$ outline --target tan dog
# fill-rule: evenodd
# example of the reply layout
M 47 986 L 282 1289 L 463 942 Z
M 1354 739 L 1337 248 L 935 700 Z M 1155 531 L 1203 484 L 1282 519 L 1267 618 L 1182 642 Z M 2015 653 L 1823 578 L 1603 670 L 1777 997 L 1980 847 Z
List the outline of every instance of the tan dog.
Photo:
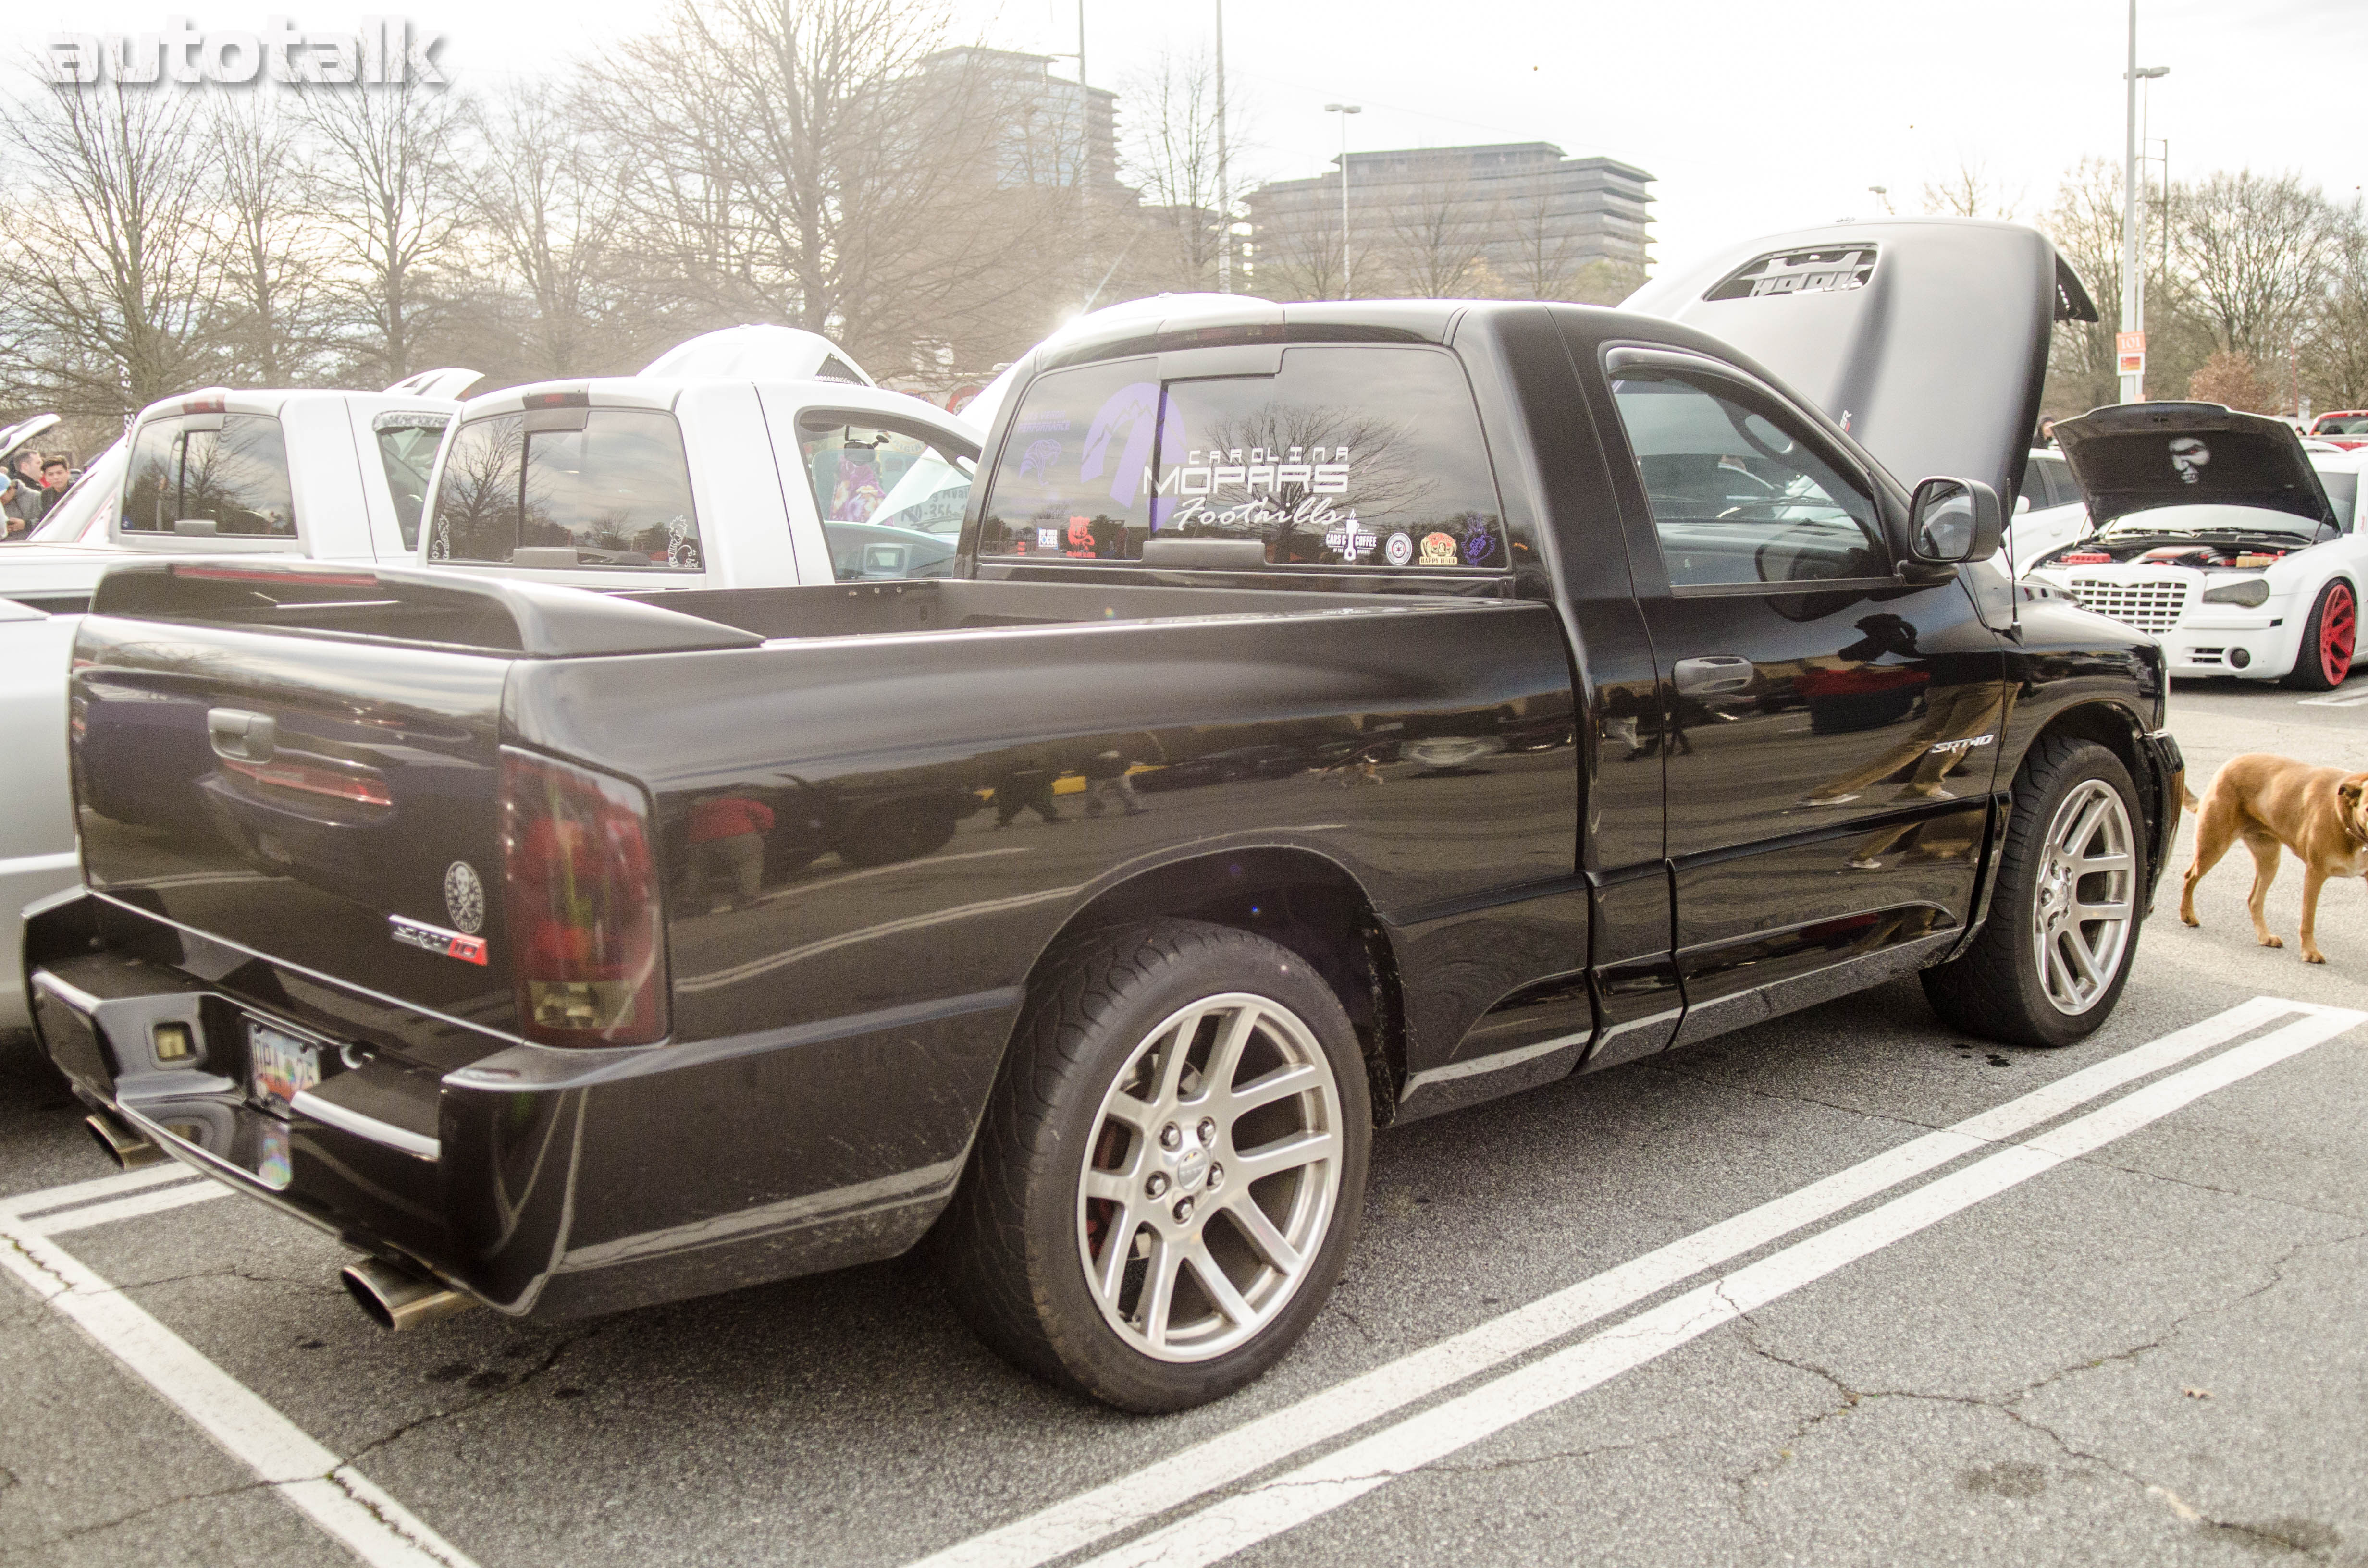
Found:
M 2259 943 L 2269 948 L 2283 948 L 2283 940 L 2269 930 L 2264 918 L 2265 898 L 2279 868 L 2281 845 L 2293 850 L 2305 865 L 2300 943 L 2305 962 L 2326 962 L 2315 940 L 2316 913 L 2322 885 L 2328 878 L 2368 875 L 2368 772 L 2352 773 L 2266 754 L 2248 754 L 2232 758 L 2217 771 L 2200 806 L 2189 793 L 2184 803 L 2197 813 L 2194 858 L 2184 878 L 2180 918 L 2189 926 L 2199 925 L 2193 903 L 2196 885 L 2240 837 L 2253 855 L 2257 871 L 2248 903 Z

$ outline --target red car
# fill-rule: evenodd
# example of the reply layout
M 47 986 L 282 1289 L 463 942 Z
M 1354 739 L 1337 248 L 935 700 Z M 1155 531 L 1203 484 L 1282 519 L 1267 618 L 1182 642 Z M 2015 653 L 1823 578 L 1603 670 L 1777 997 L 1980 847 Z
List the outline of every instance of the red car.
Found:
M 2330 411 L 2317 417 L 2309 431 L 2310 437 L 2349 449 L 2368 447 L 2368 411 Z

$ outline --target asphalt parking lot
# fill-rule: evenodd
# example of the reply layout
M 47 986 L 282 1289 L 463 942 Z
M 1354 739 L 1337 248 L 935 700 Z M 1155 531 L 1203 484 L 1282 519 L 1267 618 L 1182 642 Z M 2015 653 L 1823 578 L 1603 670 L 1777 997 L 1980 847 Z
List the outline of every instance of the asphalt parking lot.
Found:
M 2321 912 L 2322 968 L 2294 948 L 2301 878 L 2291 865 L 2270 901 L 2283 951 L 2253 944 L 2241 854 L 2204 884 L 2200 931 L 2175 918 L 2180 847 L 2117 1016 L 2089 1041 L 2058 1053 L 1998 1049 L 1941 1028 L 1911 982 L 1379 1139 L 1366 1228 L 1332 1306 L 1278 1372 L 1234 1400 L 1173 1418 L 1127 1417 L 1042 1387 L 977 1346 L 912 1259 L 562 1327 L 516 1325 L 484 1312 L 385 1336 L 347 1301 L 329 1240 L 170 1170 L 114 1178 L 62 1090 L 12 1056 L 0 1106 L 0 1559 L 43 1563 L 913 1564 L 1340 1563 L 2368 1562 L 2368 888 L 2330 884 Z M 2368 768 L 2368 676 L 2325 700 L 2231 683 L 2181 687 L 2172 714 L 2198 789 L 2227 756 L 2258 749 Z

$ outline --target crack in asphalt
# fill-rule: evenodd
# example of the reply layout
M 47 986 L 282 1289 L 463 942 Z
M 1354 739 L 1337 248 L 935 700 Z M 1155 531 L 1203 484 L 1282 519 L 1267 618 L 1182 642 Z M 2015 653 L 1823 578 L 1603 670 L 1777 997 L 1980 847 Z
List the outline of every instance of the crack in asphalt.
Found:
M 367 1513 L 385 1530 L 404 1540 L 423 1554 L 454 1568 L 466 1560 L 437 1550 L 413 1528 L 390 1515 L 377 1499 L 364 1494 L 355 1489 L 350 1461 L 336 1467 L 322 1478 Z
M 51 1547 L 113 1530 L 170 1508 L 192 1503 L 215 1501 L 256 1492 L 272 1490 L 278 1483 L 257 1480 L 229 1486 L 191 1492 L 144 1506 L 102 1520 L 94 1521 L 37 1539 L 26 1544 L 32 1549 Z M 1 1555 L 15 1555 L 13 1550 Z
M 1758 1531 L 1751 1515 L 1751 1484 L 1792 1459 L 1796 1446 L 1816 1427 L 1871 1401 L 1897 1399 L 1955 1404 L 1993 1412 L 2047 1440 L 2068 1458 L 2094 1464 L 2165 1503 L 2182 1522 L 2237 1538 L 2248 1544 L 2320 1556 L 2329 1543 L 2291 1520 L 2258 1525 L 2211 1517 L 2180 1497 L 2178 1494 L 2115 1458 L 2079 1447 L 2051 1426 L 2018 1407 L 2021 1402 L 2067 1378 L 2115 1364 L 2132 1361 L 2160 1349 L 2182 1335 L 2192 1321 L 2232 1312 L 2286 1283 L 2286 1267 L 2302 1254 L 2368 1240 L 2368 1232 L 2294 1244 L 2265 1266 L 2267 1279 L 2224 1300 L 2180 1313 L 2152 1339 L 2058 1369 L 2000 1397 L 1904 1389 L 1858 1389 L 1832 1369 L 1772 1349 L 1762 1341 L 1763 1327 L 1750 1312 L 1736 1307 L 1742 1343 L 1751 1355 L 1822 1381 L 1833 1389 L 1839 1402 L 1800 1421 L 1772 1452 L 1730 1480 L 1739 1523 Z

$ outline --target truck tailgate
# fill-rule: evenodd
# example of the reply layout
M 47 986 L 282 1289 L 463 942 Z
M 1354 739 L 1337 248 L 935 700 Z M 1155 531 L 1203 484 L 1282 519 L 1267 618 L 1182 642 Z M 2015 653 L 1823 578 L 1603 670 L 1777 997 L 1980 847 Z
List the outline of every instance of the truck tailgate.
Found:
M 502 913 L 498 805 L 500 700 L 508 661 L 482 654 L 307 640 L 223 627 L 159 629 L 147 623 L 87 618 L 79 633 L 73 706 L 75 793 L 87 882 L 94 892 L 211 937 L 450 1017 L 507 1031 L 513 1009 Z
M 500 1035 L 513 1032 L 517 1017 L 505 910 L 502 833 L 503 692 L 513 664 L 522 658 L 755 642 L 751 635 L 641 606 L 481 583 L 448 585 L 416 573 L 174 562 L 116 569 L 105 582 L 75 641 L 71 721 L 76 811 L 88 886 L 97 896 L 299 971 Z

